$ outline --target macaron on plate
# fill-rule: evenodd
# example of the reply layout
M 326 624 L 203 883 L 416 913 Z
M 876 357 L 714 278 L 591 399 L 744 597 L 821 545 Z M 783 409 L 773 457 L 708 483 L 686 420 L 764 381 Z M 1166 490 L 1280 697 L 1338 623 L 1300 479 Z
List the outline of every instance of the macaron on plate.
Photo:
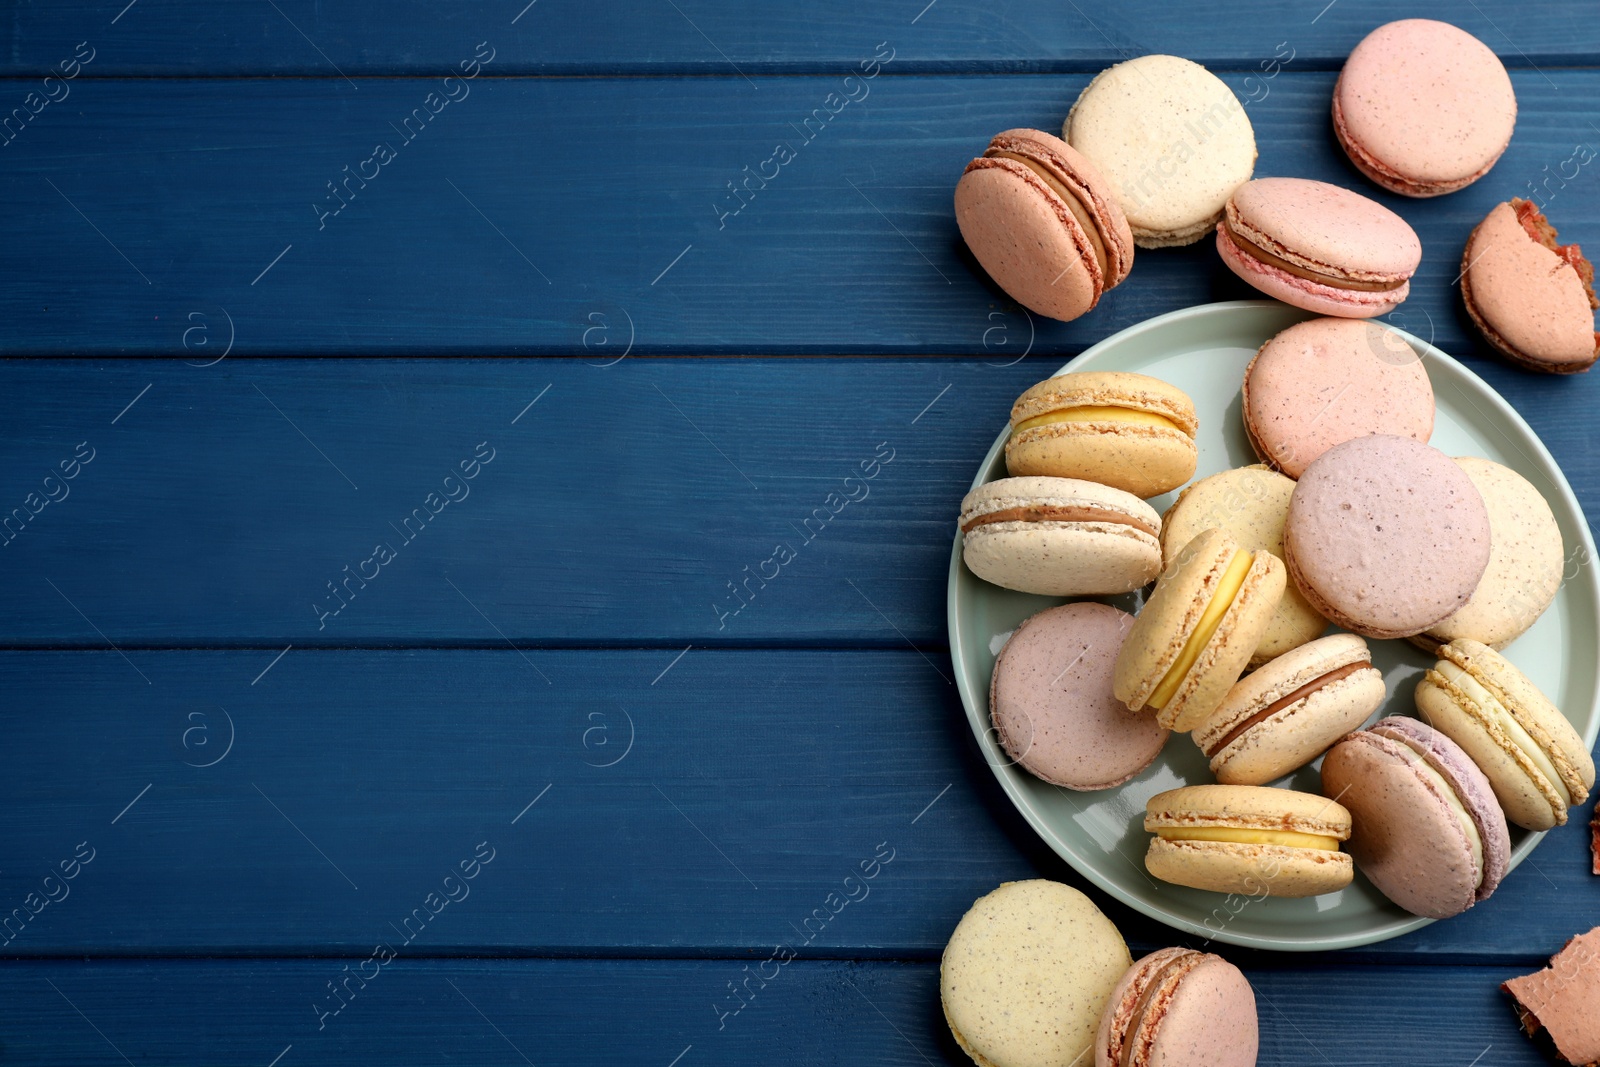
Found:
M 1119 785 L 1095 791 L 1059 788 L 1031 773 L 1004 749 L 991 720 L 990 687 L 996 656 L 1023 621 L 1066 600 L 1010 590 L 980 578 L 963 563 L 963 535 L 956 533 L 949 574 L 948 615 L 956 679 L 971 727 L 1001 785 L 1028 822 L 1059 855 L 1112 896 L 1169 926 L 1206 939 L 1279 950 L 1325 950 L 1373 943 L 1408 932 L 1431 921 L 1395 906 L 1358 870 L 1348 888 L 1316 896 L 1239 898 L 1150 878 L 1144 863 L 1153 838 L 1145 826 L 1147 802 L 1159 793 L 1218 780 L 1193 736 L 1172 736 L 1151 765 Z M 1313 314 L 1271 301 L 1242 301 L 1201 306 L 1163 315 L 1121 331 L 1090 348 L 1057 373 L 1112 371 L 1149 375 L 1175 386 L 1192 398 L 1198 422 L 1195 480 L 1258 463 L 1242 419 L 1240 391 L 1246 368 L 1265 341 Z M 1430 443 L 1447 456 L 1482 456 L 1516 472 L 1548 500 L 1569 558 L 1595 558 L 1594 541 L 1566 478 L 1534 433 L 1504 400 L 1465 366 L 1421 339 L 1401 333 L 1419 355 L 1433 389 L 1436 408 Z M 1585 746 L 1592 747 L 1600 730 L 1600 671 L 1592 651 L 1600 641 L 1600 568 L 1584 567 L 1562 584 L 1549 609 L 1501 652 L 1569 718 Z M 1368 720 L 1391 715 L 1418 716 L 1413 692 L 1437 658 L 1403 640 L 1368 640 L 1373 667 L 1383 675 L 1387 694 Z M 999 436 L 979 468 L 972 488 L 1007 477 L 1005 447 L 1010 434 L 1004 409 L 994 412 Z M 1543 835 L 1512 825 L 1508 871 L 1529 854 Z M 1320 776 L 1313 765 L 1273 781 L 1290 789 L 1320 795 Z M 1142 609 L 1144 591 L 1094 598 L 1133 615 Z M 1166 514 L 1178 497 L 1176 490 L 1147 498 L 1156 512 Z

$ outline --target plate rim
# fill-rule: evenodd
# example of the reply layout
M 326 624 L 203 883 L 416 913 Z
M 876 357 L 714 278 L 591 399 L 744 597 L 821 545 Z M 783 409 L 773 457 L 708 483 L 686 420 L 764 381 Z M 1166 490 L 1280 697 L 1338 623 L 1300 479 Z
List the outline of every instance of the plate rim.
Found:
M 962 638 L 958 615 L 958 581 L 963 568 L 960 526 L 955 533 L 947 579 L 947 624 L 955 681 L 968 721 L 987 764 L 1009 800 L 1036 834 L 1078 873 L 1124 905 L 1177 930 L 1244 947 L 1284 951 L 1324 951 L 1369 945 L 1413 932 L 1437 920 L 1417 916 L 1399 917 L 1361 933 L 1287 939 L 1237 931 L 1231 925 L 1215 930 L 1129 895 L 1057 834 L 1018 787 L 1017 780 L 1022 771 L 1005 762 L 990 734 L 987 690 L 975 696 L 961 665 L 970 652 Z M 1552 482 L 1569 514 L 1576 515 L 1586 559 L 1597 559 L 1595 542 L 1585 513 L 1561 467 L 1536 432 L 1498 391 L 1461 361 L 1403 329 L 1385 322 L 1419 351 L 1492 405 L 1494 414 L 1519 429 L 1537 450 L 1532 458 L 1556 474 Z M 1048 378 L 1067 373 L 1112 347 L 1176 321 L 1233 315 L 1241 311 L 1276 310 L 1299 315 L 1302 310 L 1274 300 L 1236 300 L 1190 306 L 1147 318 L 1103 338 L 1051 373 Z M 1584 744 L 1592 750 L 1600 733 L 1600 684 L 1596 685 L 1583 735 Z M 968 490 L 985 484 L 984 473 L 994 463 L 1009 434 L 1009 423 L 982 459 Z M 1542 841 L 1546 832 L 1533 832 L 1512 852 L 1508 872 L 1517 867 Z M 1594 567 L 1584 568 L 1588 596 L 1600 614 L 1600 575 Z

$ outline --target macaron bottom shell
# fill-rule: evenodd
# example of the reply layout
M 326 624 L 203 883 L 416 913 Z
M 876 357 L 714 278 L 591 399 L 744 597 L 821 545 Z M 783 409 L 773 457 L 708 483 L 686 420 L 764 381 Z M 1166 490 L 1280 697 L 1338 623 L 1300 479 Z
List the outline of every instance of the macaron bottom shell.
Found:
M 1198 465 L 1198 450 L 1193 438 L 1176 428 L 1108 421 L 1050 423 L 1014 430 L 1005 447 L 1007 469 L 1012 476 L 1044 475 L 1088 480 L 1118 488 L 1145 499 L 1177 488 L 1192 477 Z
M 1353 879 L 1354 870 L 1350 856 L 1341 851 L 1227 842 L 1171 841 L 1159 837 L 1151 841 L 1144 864 L 1151 875 L 1169 883 L 1221 893 L 1292 898 L 1320 895 L 1347 887 Z
M 1370 318 L 1386 314 L 1399 306 L 1409 296 L 1409 280 L 1390 290 L 1365 291 L 1340 288 L 1295 275 L 1248 254 L 1227 233 L 1225 225 L 1219 224 L 1216 231 L 1216 247 L 1221 260 L 1239 277 L 1263 293 L 1296 307 L 1324 315 L 1347 318 Z
M 1110 523 L 1003 522 L 984 525 L 964 535 L 963 560 L 978 577 L 1007 589 L 1049 596 L 1116 595 L 1139 589 L 1154 579 L 1160 570 L 1159 545 L 1153 536 L 1126 525 Z

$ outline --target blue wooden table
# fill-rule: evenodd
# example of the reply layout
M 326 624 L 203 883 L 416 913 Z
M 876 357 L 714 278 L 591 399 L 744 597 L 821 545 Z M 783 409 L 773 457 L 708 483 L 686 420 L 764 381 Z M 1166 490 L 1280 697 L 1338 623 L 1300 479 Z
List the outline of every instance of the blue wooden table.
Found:
M 1592 520 L 1600 506 L 1596 374 L 1558 381 L 1509 370 L 1474 337 L 1452 286 L 1468 229 L 1499 199 L 1536 196 L 1567 238 L 1600 251 L 1600 166 L 1572 164 L 1600 144 L 1600 25 L 1591 6 L 1560 3 L 1099 4 L 1030 0 L 754 5 L 728 0 L 317 3 L 312 0 L 17 0 L 0 34 L 1 269 L 0 614 L 6 828 L 0 839 L 0 1063 L 191 1063 L 965 1063 L 939 1015 L 936 961 L 970 901 L 1005 880 L 1044 876 L 1084 885 L 1012 811 L 973 743 L 951 681 L 942 605 L 957 501 L 1017 393 L 1102 336 L 1162 311 L 1251 295 L 1204 246 L 1141 254 L 1131 279 L 1072 325 L 1032 319 L 987 281 L 961 246 L 949 205 L 955 178 L 995 131 L 1025 124 L 1053 130 L 1093 72 L 1137 53 L 1174 52 L 1206 63 L 1248 100 L 1264 175 L 1307 175 L 1353 186 L 1403 212 L 1426 247 L 1411 299 L 1390 319 L 1464 359 L 1519 408 L 1560 461 Z M 1589 874 L 1584 810 L 1480 908 L 1397 941 L 1321 957 L 1227 952 L 1251 977 L 1262 1009 L 1262 1064 L 1537 1064 L 1497 986 L 1600 920 L 1600 881 Z M 1513 145 L 1488 178 L 1449 198 L 1401 202 L 1364 183 L 1335 146 L 1326 110 L 1341 59 L 1371 27 L 1408 14 L 1447 18 L 1485 40 L 1510 67 L 1521 110 Z M 1137 953 L 1182 939 L 1094 892 Z M 868 495 L 835 512 L 824 503 L 864 461 L 877 465 Z M 827 902 L 866 861 L 870 892 L 836 911 Z M 794 150 L 775 178 L 744 184 L 782 141 Z M 794 553 L 775 579 L 746 583 L 781 543 Z M 749 980 L 780 946 L 795 954 L 774 978 Z

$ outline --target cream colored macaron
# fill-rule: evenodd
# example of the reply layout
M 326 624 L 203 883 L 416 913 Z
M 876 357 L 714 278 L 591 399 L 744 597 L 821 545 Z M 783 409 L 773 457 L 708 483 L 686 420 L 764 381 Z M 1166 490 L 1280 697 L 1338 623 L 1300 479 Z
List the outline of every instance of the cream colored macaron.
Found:
M 1533 484 L 1508 467 L 1480 457 L 1455 457 L 1455 462 L 1463 469 L 1484 498 L 1489 516 L 1491 547 L 1489 565 L 1467 602 L 1450 616 L 1409 640 L 1430 651 L 1455 638 L 1469 638 L 1502 650 L 1537 621 L 1558 593 L 1564 573 L 1564 547 L 1561 531 L 1547 501 Z
M 1049 880 L 1008 882 L 976 901 L 954 930 L 943 954 L 940 971 L 942 1010 L 957 1042 L 980 1067 L 1054 1067 L 1091 1062 L 1099 1021 L 1114 989 L 1133 960 L 1118 930 L 1082 892 Z
M 1351 832 L 1351 813 L 1333 800 L 1292 790 L 1240 785 L 1200 785 L 1183 787 L 1155 795 L 1147 802 L 1146 829 L 1155 833 L 1145 860 L 1149 873 L 1162 880 L 1199 889 L 1256 896 L 1303 897 L 1336 891 L 1351 884 L 1354 868 L 1350 857 L 1339 849 Z
M 1263 785 L 1313 761 L 1348 732 L 1358 729 L 1383 701 L 1386 691 L 1382 672 L 1373 667 L 1367 643 L 1357 635 L 1342 633 L 1318 639 L 1278 657 L 1238 681 L 1212 716 L 1194 731 L 1194 740 L 1206 755 L 1219 783 Z
M 1182 732 L 1196 728 L 1212 714 L 1244 671 L 1283 595 L 1286 579 L 1285 565 L 1267 550 L 1246 551 L 1222 529 L 1210 529 L 1191 540 L 1164 571 L 1125 640 L 1115 666 L 1113 693 L 1134 711 L 1150 706 L 1163 726 Z
M 1462 637 L 1439 648 L 1439 660 L 1417 685 L 1416 704 L 1423 720 L 1455 741 L 1486 774 L 1509 822 L 1533 830 L 1547 830 L 1566 822 L 1568 808 L 1584 803 L 1595 782 L 1596 769 L 1590 753 L 1572 724 L 1525 675 L 1496 651 L 1481 643 Z
M 971 490 L 962 501 L 960 516 L 964 563 L 978 576 L 1004 588 L 1050 596 L 1110 595 L 1139 589 L 1154 579 L 1161 569 L 1159 515 L 1143 500 L 1122 490 L 1079 479 L 1043 477 L 1013 477 L 990 482 Z
M 1283 560 L 1283 527 L 1296 481 L 1261 464 L 1211 474 L 1187 486 L 1162 518 L 1161 541 L 1164 565 L 1171 565 L 1180 549 L 1205 529 L 1222 528 L 1247 551 L 1264 550 Z M 1322 635 L 1328 624 L 1292 582 L 1286 584 L 1284 595 L 1251 659 L 1252 668 Z
M 1199 424 L 1191 398 L 1177 387 L 1153 377 L 1130 372 L 1094 371 L 1057 375 L 1026 390 L 1012 406 L 1010 435 L 1005 448 L 1008 471 L 1013 476 L 1040 475 L 1083 479 L 1108 485 L 1147 499 L 1176 488 L 1193 476 L 1199 456 L 1194 438 Z

